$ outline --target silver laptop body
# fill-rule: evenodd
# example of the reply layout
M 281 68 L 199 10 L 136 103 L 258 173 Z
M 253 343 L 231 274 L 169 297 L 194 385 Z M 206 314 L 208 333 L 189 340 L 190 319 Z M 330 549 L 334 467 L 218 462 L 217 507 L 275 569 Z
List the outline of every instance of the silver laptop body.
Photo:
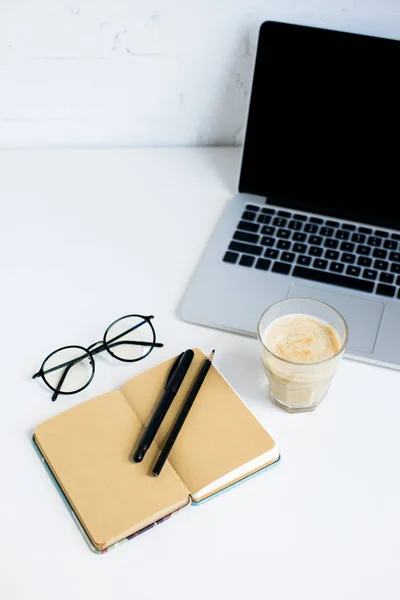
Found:
M 396 76 L 400 65 L 400 41 L 274 22 L 265 22 L 260 28 L 239 178 L 239 193 L 230 201 L 212 234 L 178 308 L 182 318 L 187 321 L 255 337 L 258 319 L 267 306 L 288 297 L 308 297 L 320 299 L 337 308 L 347 320 L 350 334 L 346 355 L 351 358 L 400 369 L 400 271 L 399 116 Z

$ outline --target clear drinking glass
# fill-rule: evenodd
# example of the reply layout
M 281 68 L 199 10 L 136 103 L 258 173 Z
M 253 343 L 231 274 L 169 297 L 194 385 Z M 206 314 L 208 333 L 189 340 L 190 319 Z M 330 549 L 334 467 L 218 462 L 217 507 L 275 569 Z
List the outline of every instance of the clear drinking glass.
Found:
M 307 298 L 295 298 L 283 300 L 267 308 L 261 316 L 258 325 L 257 331 L 261 349 L 261 358 L 264 370 L 269 380 L 270 394 L 272 401 L 289 412 L 304 412 L 314 410 L 325 397 L 342 358 L 348 338 L 348 329 L 345 319 L 336 309 L 323 302 Z M 286 315 L 304 315 L 313 317 L 336 330 L 339 338 L 339 346 L 336 353 L 331 357 L 313 362 L 295 362 L 282 358 L 271 351 L 265 343 L 265 334 L 269 326 L 277 319 Z

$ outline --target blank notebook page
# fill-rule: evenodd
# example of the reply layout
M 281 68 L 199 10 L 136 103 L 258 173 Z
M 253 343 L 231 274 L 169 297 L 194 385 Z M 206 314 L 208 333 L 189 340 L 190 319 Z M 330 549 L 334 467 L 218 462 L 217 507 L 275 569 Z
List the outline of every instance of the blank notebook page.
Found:
M 267 453 L 264 464 L 250 470 L 250 472 L 277 460 L 278 454 L 275 442 L 216 368 L 212 365 L 174 445 L 168 459 L 192 495 L 196 496 L 202 489 L 249 462 Z M 173 359 L 143 373 L 127 382 L 121 390 L 144 424 L 147 423 L 162 392 Z M 156 437 L 158 446 L 162 446 L 186 396 L 206 356 L 201 351 L 196 349 L 195 356 L 181 387 L 174 400 L 164 420 Z M 164 475 L 165 466 L 157 480 L 161 481 Z

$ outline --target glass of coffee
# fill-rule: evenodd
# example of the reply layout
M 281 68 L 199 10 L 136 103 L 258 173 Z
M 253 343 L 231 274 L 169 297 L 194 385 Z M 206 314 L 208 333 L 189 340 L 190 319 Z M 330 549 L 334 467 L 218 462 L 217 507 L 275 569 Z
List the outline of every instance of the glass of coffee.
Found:
M 276 303 L 265 310 L 259 321 L 257 331 L 261 349 L 262 364 L 269 381 L 270 393 L 272 401 L 289 412 L 302 412 L 314 410 L 327 394 L 333 377 L 336 372 L 345 349 L 348 337 L 348 328 L 345 320 L 339 312 L 324 302 L 307 298 L 292 298 Z

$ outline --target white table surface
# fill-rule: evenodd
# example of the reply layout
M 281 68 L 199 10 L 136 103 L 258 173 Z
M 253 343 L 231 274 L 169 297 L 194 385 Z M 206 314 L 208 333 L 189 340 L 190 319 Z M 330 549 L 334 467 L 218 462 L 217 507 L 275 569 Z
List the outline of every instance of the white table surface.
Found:
M 400 468 L 400 372 L 344 360 L 327 398 L 314 413 L 295 415 L 285 413 L 268 401 L 256 340 L 183 322 L 176 313 L 178 301 L 224 205 L 236 191 L 239 149 L 176 149 L 54 150 L 0 151 L 1 344 L 0 489 L 0 598 L 6 600 L 39 598 L 43 600 L 133 598 L 272 598 L 276 600 L 396 599 L 400 598 Z M 188 508 L 168 522 L 100 557 L 90 551 L 31 446 L 31 430 L 39 423 L 95 395 L 119 387 L 126 379 L 193 345 L 207 352 L 216 347 L 215 362 L 278 443 L 283 457 L 278 466 L 198 508 Z M 65 344 L 87 345 L 101 338 L 105 327 L 117 317 L 133 312 L 154 314 L 158 338 L 166 345 L 136 365 L 125 365 L 98 357 L 94 382 L 80 394 L 51 402 L 49 391 L 38 381 L 30 378 L 50 351 Z

